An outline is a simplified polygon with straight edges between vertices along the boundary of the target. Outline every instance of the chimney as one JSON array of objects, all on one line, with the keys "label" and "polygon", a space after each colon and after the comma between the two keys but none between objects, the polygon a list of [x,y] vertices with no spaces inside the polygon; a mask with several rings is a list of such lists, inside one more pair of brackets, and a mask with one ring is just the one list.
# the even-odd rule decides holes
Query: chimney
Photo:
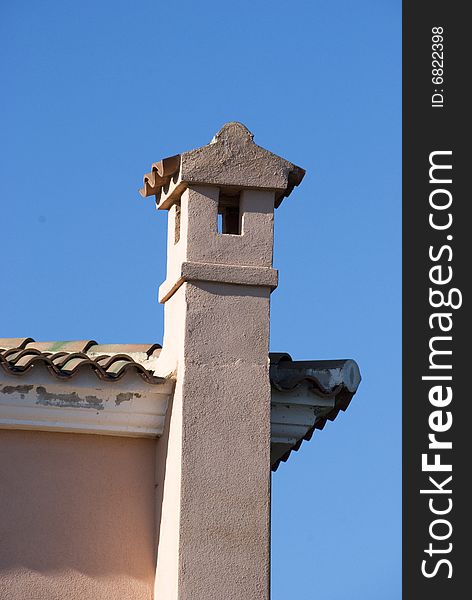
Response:
[{"label": "chimney", "polygon": [[206,146],[159,161],[144,178],[143,196],[155,196],[158,210],[168,210],[167,275],[159,290],[159,301],[164,304],[165,324],[163,349],[157,363],[155,375],[175,378],[175,389],[165,442],[164,463],[156,485],[161,486],[162,504],[160,508],[155,597],[159,600],[269,600],[270,480],[270,424],[269,335],[270,294],[277,285],[277,271],[272,268],[274,209],[303,179],[304,170],[254,144],[252,134],[239,122],[227,123]]}]

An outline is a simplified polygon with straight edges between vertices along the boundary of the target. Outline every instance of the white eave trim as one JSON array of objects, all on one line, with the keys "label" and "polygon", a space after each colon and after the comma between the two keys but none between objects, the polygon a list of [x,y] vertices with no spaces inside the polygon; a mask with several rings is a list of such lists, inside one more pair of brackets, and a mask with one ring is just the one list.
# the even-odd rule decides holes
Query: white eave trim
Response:
[{"label": "white eave trim", "polygon": [[99,382],[94,374],[81,375],[72,380],[60,381],[38,371],[34,374],[18,377],[0,377],[0,429],[14,429],[94,434],[133,437],[157,437],[162,435],[168,403],[173,393],[173,382],[167,381],[161,384],[148,384],[131,375],[118,382]]}]

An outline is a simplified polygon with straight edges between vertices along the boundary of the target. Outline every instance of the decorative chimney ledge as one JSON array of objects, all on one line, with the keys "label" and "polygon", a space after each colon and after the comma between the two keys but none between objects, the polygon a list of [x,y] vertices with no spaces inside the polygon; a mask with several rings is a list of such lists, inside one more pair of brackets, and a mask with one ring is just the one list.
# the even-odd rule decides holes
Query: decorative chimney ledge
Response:
[{"label": "decorative chimney ledge", "polygon": [[159,289],[159,302],[163,303],[167,301],[184,282],[197,281],[204,281],[209,282],[256,286],[266,286],[272,289],[276,288],[278,283],[278,271],[269,267],[225,265],[206,263],[190,262],[184,262],[181,266],[180,276],[175,282],[167,281],[162,284]]}]

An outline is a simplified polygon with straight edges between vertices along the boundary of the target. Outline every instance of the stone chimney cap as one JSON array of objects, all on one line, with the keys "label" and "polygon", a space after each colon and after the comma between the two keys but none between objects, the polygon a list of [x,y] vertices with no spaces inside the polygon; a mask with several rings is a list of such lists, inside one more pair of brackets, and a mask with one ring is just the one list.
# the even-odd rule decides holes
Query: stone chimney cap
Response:
[{"label": "stone chimney cap", "polygon": [[144,197],[155,195],[158,209],[168,209],[177,200],[188,185],[212,185],[228,188],[237,191],[243,189],[270,189],[276,192],[276,208],[284,198],[289,195],[294,187],[300,184],[305,174],[305,170],[276,155],[254,143],[252,133],[240,122],[230,122],[225,124],[208,145],[164,159],[153,164],[151,172],[144,175],[144,184],[139,193]]}]

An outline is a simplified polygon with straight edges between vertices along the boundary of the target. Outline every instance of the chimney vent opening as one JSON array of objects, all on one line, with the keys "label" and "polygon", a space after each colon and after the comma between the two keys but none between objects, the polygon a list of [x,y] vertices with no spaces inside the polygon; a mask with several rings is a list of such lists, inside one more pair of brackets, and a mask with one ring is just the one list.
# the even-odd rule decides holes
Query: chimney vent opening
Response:
[{"label": "chimney vent opening", "polygon": [[181,205],[180,201],[175,203],[175,218],[174,239],[174,244],[178,243],[180,239],[181,214]]},{"label": "chimney vent opening", "polygon": [[241,235],[241,225],[240,202],[240,194],[232,195],[220,194],[218,208],[218,234],[224,234]]}]

